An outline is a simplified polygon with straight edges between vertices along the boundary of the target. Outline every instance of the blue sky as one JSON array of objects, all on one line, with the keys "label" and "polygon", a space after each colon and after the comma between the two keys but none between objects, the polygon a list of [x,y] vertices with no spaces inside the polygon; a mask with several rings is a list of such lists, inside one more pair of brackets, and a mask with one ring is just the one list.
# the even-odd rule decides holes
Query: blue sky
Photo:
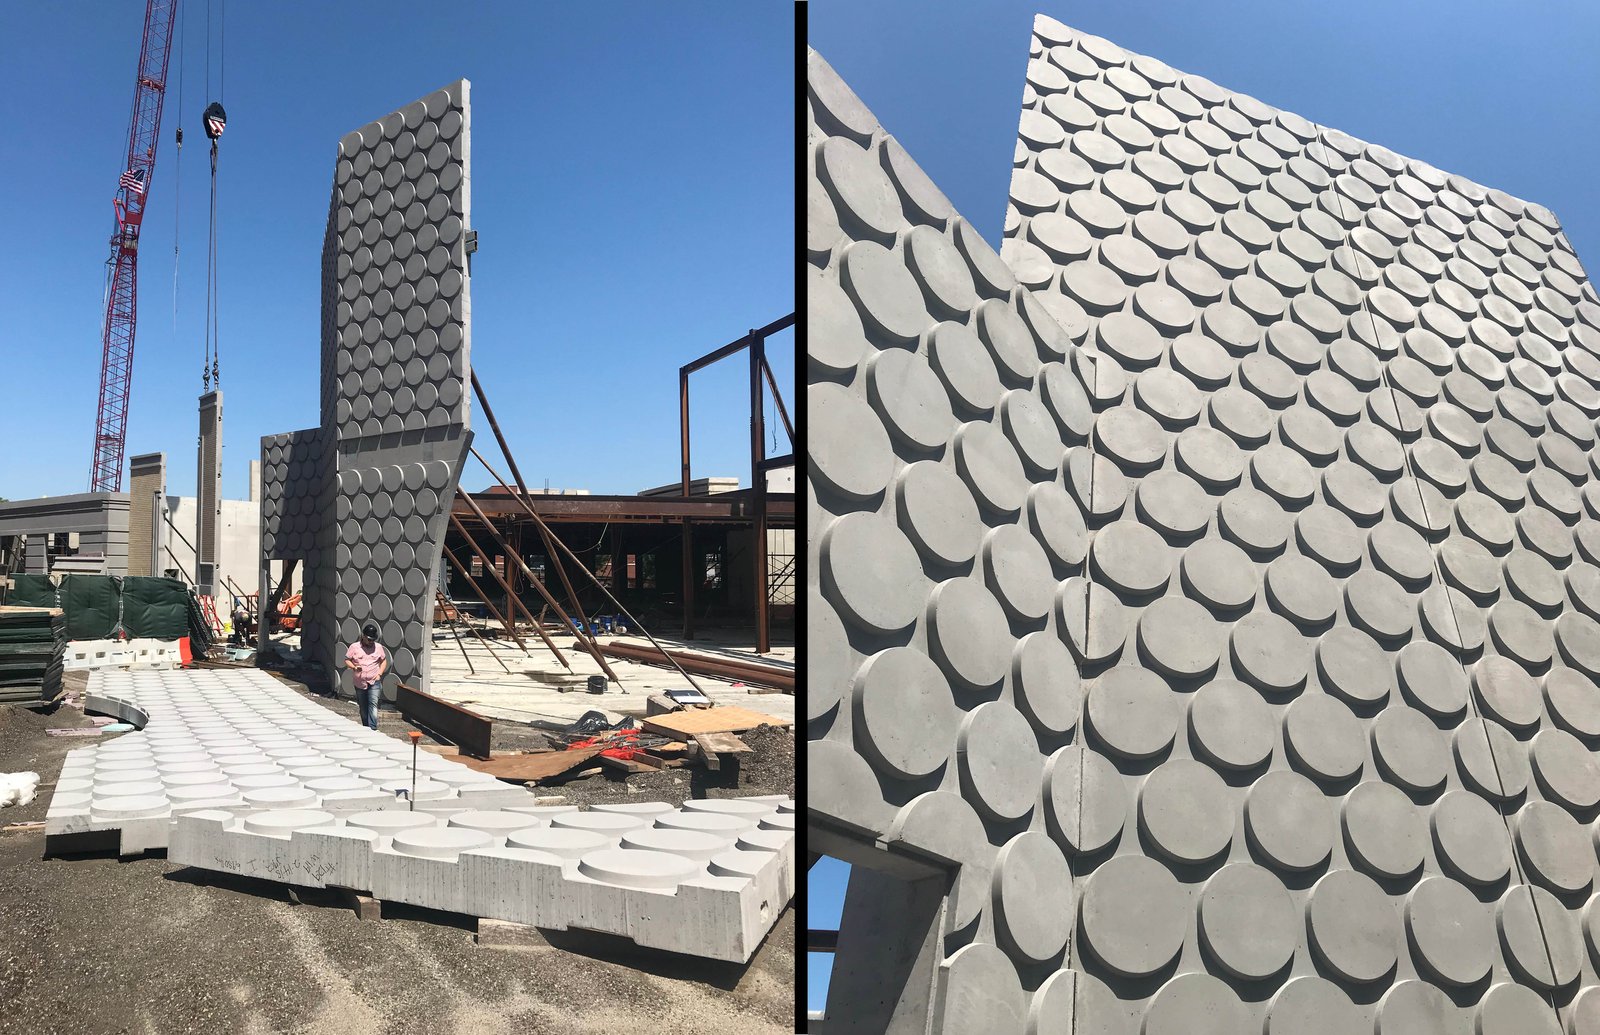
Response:
[{"label": "blue sky", "polygon": [[[220,155],[219,260],[226,496],[242,499],[260,437],[317,423],[320,250],[337,142],[342,134],[464,75],[473,82],[472,221],[481,238],[473,269],[473,360],[529,483],[628,493],[678,477],[678,366],[794,310],[794,29],[785,3],[606,4],[290,2],[227,4],[225,105],[230,116]],[[123,160],[144,7],[139,0],[11,5],[0,54],[15,96],[8,115],[0,262],[0,495],[15,499],[87,489],[99,377],[104,278],[114,191]],[[213,42],[213,96],[206,95],[205,2],[187,0],[182,99],[176,46],[140,265],[139,312],[127,453],[166,451],[170,492],[192,495],[203,333],[208,165],[199,114],[218,91],[220,45]],[[747,372],[730,364],[695,375],[695,475],[748,475]],[[770,343],[775,370],[793,371],[793,331]],[[181,218],[179,308],[173,325],[174,216]],[[186,140],[179,166],[171,137],[181,114]],[[772,410],[779,454],[789,448]],[[465,484],[481,489],[488,478],[475,470]]]},{"label": "blue sky", "polygon": [[[809,870],[806,903],[808,929],[835,930],[839,928],[845,890],[850,868],[848,864],[831,857],[823,857]],[[822,1010],[826,1002],[826,996],[833,958],[831,954],[808,953],[807,994],[808,1010]]]},{"label": "blue sky", "polygon": [[1600,37],[1600,5],[1569,0],[1512,5],[1497,0],[1347,0],[1337,3],[1254,0],[1209,5],[1156,0],[913,2],[909,0],[812,0],[807,37],[974,225],[995,245],[1001,237],[1032,17],[1038,11],[1228,88],[1553,209],[1588,268],[1600,269],[1600,193],[1594,188],[1600,153],[1596,124],[1600,69],[1593,46]]},{"label": "blue sky", "polygon": [[[1313,3],[1255,0],[1216,4],[1124,0],[1049,4],[1030,0],[972,2],[892,0],[811,0],[807,37],[970,221],[994,244],[1000,244],[1032,17],[1037,11],[1260,100],[1553,209],[1581,259],[1600,270],[1600,197],[1594,175],[1600,168],[1600,134],[1594,132],[1600,73],[1593,47],[1600,34],[1600,6],[1575,2],[1512,5],[1482,1]],[[809,874],[813,926],[836,926],[847,866],[824,861]],[[809,957],[808,1008],[822,1009],[831,956]]]}]

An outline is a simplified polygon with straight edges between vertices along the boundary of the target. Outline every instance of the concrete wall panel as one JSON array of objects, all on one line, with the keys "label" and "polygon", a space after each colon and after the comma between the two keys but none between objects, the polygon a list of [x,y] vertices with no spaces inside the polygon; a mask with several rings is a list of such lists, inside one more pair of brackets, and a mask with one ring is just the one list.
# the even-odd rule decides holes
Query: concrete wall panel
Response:
[{"label": "concrete wall panel", "polygon": [[165,498],[165,457],[161,452],[133,457],[130,461],[130,498],[128,552],[128,574],[138,576],[159,575],[162,565],[152,568],[152,550],[160,554],[161,543],[165,541],[163,522],[156,512],[156,498]]},{"label": "concrete wall panel", "polygon": [[220,581],[222,496],[222,421],[223,397],[219,389],[201,396],[199,402],[199,447],[197,453],[197,505],[193,527],[195,558],[191,570],[199,594],[225,598],[227,594]]},{"label": "concrete wall panel", "polygon": [[809,56],[808,523],[810,818],[813,828],[947,866],[953,877],[932,1004],[933,1030],[1143,1032],[1600,1032],[1592,912],[1600,725],[1582,717],[1600,697],[1600,629],[1590,587],[1599,574],[1600,304],[1556,219],[1546,210],[1221,88],[1040,16],[1034,24],[1002,250],[996,256],[818,54]]},{"label": "concrete wall panel", "polygon": [[470,225],[470,84],[463,79],[344,136],[339,146],[322,259],[321,423],[312,460],[303,458],[297,473],[284,435],[262,439],[264,557],[305,559],[305,650],[350,689],[338,658],[368,620],[378,623],[399,680],[425,688],[435,585],[445,525],[471,434],[468,426],[470,371],[470,291],[466,244]]}]

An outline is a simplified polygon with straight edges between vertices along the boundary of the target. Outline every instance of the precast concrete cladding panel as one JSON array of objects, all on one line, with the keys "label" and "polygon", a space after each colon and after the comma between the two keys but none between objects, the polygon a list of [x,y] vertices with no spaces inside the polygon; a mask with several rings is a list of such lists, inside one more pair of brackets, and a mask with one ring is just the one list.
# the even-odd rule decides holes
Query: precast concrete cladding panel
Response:
[{"label": "precast concrete cladding panel", "polygon": [[[468,388],[470,381],[470,83],[461,79],[348,134],[339,141],[323,254],[322,426],[314,431],[263,440],[265,556],[278,557],[302,550],[306,561],[305,648],[350,692],[339,655],[369,621],[377,624],[398,680],[426,688],[434,590],[449,512],[470,439]],[[290,440],[305,437],[304,456],[291,457]]]},{"label": "precast concrete cladding panel", "polygon": [[1220,87],[1039,15],[1032,32],[1002,248],[995,254],[818,53],[808,64],[808,699],[811,824],[947,863],[955,874],[930,1007],[935,1030],[1144,1032],[1600,1032],[1600,933],[1592,914],[1600,734],[1600,451],[1600,304],[1551,212]]}]

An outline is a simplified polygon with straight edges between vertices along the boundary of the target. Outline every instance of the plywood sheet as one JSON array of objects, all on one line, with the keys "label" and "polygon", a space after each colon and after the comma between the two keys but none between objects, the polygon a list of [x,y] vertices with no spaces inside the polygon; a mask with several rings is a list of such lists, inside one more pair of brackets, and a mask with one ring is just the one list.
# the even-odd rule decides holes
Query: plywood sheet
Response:
[{"label": "plywood sheet", "polygon": [[683,711],[647,717],[641,720],[643,728],[674,739],[685,741],[700,733],[740,732],[762,725],[781,727],[791,726],[792,722],[771,715],[733,706],[725,706],[708,709]]}]

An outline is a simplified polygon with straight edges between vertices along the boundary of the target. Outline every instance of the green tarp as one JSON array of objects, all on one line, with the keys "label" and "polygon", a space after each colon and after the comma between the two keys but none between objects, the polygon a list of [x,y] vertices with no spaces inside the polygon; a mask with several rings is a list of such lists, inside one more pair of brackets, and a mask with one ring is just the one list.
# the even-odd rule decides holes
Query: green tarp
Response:
[{"label": "green tarp", "polygon": [[116,576],[71,574],[63,576],[59,591],[60,605],[66,613],[68,640],[90,640],[114,637],[119,622],[121,609],[121,578]]},{"label": "green tarp", "polygon": [[6,599],[7,605],[30,607],[58,607],[56,586],[48,576],[35,574],[12,574],[13,586]]},{"label": "green tarp", "polygon": [[[119,629],[126,638],[149,638],[172,641],[185,636],[210,640],[192,593],[182,581],[163,577],[127,577],[75,574],[63,576],[59,588],[46,576],[18,575],[8,603],[15,606],[63,608],[67,640],[114,639]],[[23,623],[15,621],[10,629],[0,628],[0,644],[21,638],[11,630]]]},{"label": "green tarp", "polygon": [[128,638],[152,638],[160,640],[174,640],[189,635],[188,607],[189,591],[185,585],[177,580],[159,577],[130,577],[122,578],[122,625]]}]

